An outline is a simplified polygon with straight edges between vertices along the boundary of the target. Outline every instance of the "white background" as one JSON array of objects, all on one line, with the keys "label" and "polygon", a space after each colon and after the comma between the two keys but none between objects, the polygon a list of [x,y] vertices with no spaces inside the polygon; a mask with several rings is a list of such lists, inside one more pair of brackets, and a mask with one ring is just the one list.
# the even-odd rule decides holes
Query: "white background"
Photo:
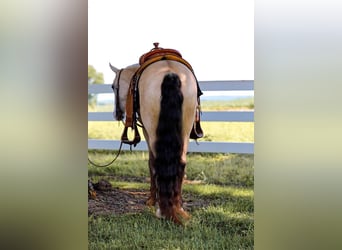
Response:
[{"label": "white background", "polygon": [[96,70],[104,74],[105,83],[111,83],[115,76],[108,66],[109,61],[116,67],[121,68],[138,62],[139,57],[153,48],[153,42],[160,42],[160,47],[176,49],[182,53],[184,59],[191,63],[199,80],[254,80],[254,2],[250,0],[222,1],[217,0],[207,1],[192,1],[178,0],[168,1],[146,0],[142,1],[136,0],[115,1],[111,0],[88,0],[88,63],[94,66]]}]

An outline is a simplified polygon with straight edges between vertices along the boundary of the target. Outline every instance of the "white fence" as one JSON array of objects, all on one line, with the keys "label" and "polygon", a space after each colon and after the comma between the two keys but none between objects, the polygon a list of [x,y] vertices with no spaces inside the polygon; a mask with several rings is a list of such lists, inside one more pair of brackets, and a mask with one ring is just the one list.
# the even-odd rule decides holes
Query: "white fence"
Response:
[{"label": "white fence", "polygon": [[[199,140],[197,144],[194,140],[191,140],[188,151],[193,152],[229,153],[254,154],[254,143],[236,142],[207,142]],[[254,111],[207,111],[202,113],[201,121],[238,122],[254,122]],[[254,91],[254,81],[199,81],[199,84],[202,91]],[[102,149],[117,150],[120,145],[120,140],[110,140],[88,139],[88,149]],[[113,121],[113,112],[88,112],[88,121]],[[113,93],[111,86],[111,84],[96,84],[88,86],[88,94],[92,94]],[[132,147],[133,150],[147,150],[147,146],[145,141],[141,141],[136,147]],[[128,150],[131,148],[127,145],[123,145],[122,150]]]}]

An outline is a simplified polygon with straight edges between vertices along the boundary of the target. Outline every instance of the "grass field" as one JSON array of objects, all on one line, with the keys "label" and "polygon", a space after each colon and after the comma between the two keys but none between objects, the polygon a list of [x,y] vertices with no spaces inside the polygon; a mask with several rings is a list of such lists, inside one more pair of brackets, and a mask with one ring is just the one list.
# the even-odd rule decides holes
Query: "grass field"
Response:
[{"label": "grass field", "polygon": [[[199,142],[204,141],[239,142],[254,142],[254,123],[248,122],[201,122],[201,125],[204,132],[204,138],[200,139]],[[116,122],[88,122],[88,138],[95,139],[112,139],[119,140],[121,136],[123,129],[123,124]],[[139,129],[140,134],[143,135],[143,134],[140,128]]]},{"label": "grass field", "polygon": [[[142,213],[132,213],[120,215],[89,216],[89,249],[253,249],[254,239],[254,206],[253,202],[254,198],[253,188],[254,184],[254,161],[252,155],[214,154],[206,154],[190,153],[188,157],[188,163],[186,169],[187,180],[197,180],[196,184],[184,184],[183,189],[184,202],[191,202],[199,204],[194,208],[187,209],[192,217],[185,227],[177,226],[167,221],[157,219],[152,211],[147,208]],[[97,168],[89,166],[89,176],[94,181],[104,178],[110,181],[113,187],[123,190],[137,189],[146,191],[150,188],[147,180],[149,176],[147,164],[148,156],[146,152],[123,152],[114,165],[107,168]],[[110,151],[91,151],[88,155],[98,162],[105,162],[113,157]]]},{"label": "grass field", "polygon": [[[193,181],[183,185],[183,197],[185,204],[194,204],[185,208],[192,215],[190,220],[183,228],[167,221],[156,219],[154,212],[147,208],[139,213],[132,213],[89,216],[88,221],[88,229],[89,249],[254,249],[254,239],[254,155],[228,154],[189,153],[187,157],[186,179]],[[148,152],[135,151],[131,152],[125,151],[119,157],[115,163],[107,168],[97,168],[88,164],[89,178],[95,182],[100,179],[107,179],[117,190],[128,190],[137,189],[148,192],[149,188]],[[205,122],[202,127],[207,136],[201,140],[212,141],[231,141],[254,142],[254,123],[225,123]],[[119,139],[123,126],[112,122],[88,122],[88,138]],[[212,103],[207,105],[201,104],[209,110],[244,109],[254,108],[253,102],[249,102],[240,104],[236,103],[230,106]],[[91,159],[100,164],[108,162],[113,158],[113,152],[104,150],[91,150],[88,154]]]},{"label": "grass field", "polygon": [[89,249],[197,249],[253,249],[254,237],[253,208],[253,193],[251,189],[222,187],[213,185],[198,185],[194,186],[184,185],[184,194],[194,200],[206,199],[209,205],[203,207],[191,212],[192,217],[189,223],[185,227],[181,227],[167,221],[156,219],[152,212],[147,209],[141,213],[135,214],[128,214],[117,216],[107,216],[89,217]]}]

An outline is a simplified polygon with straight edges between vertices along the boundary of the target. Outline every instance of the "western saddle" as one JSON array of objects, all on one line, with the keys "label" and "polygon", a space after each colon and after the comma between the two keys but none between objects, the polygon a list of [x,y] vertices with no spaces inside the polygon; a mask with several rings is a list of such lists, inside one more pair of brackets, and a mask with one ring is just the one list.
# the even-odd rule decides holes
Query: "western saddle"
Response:
[{"label": "western saddle", "polygon": [[[139,120],[141,122],[139,115],[139,94],[138,83],[141,75],[144,70],[150,65],[155,62],[163,60],[171,60],[179,62],[183,64],[189,68],[195,77],[197,84],[197,101],[196,114],[193,127],[189,138],[196,140],[203,137],[203,133],[202,129],[200,125],[200,116],[201,112],[200,107],[200,97],[203,93],[200,89],[199,85],[193,70],[191,66],[182,56],[177,50],[171,49],[166,49],[158,47],[160,43],[153,43],[154,47],[152,50],[144,54],[139,58],[139,62],[140,66],[135,73],[131,79],[126,103],[126,114],[125,127],[121,137],[122,144],[123,143],[136,146],[141,140],[139,132],[137,126]],[[133,140],[129,140],[127,133],[129,127],[134,131],[134,136]]]}]

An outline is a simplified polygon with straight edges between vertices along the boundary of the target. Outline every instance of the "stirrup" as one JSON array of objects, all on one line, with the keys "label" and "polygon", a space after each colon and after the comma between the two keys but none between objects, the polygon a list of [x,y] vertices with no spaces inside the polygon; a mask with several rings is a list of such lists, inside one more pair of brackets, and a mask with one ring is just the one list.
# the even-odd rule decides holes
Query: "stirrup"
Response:
[{"label": "stirrup", "polygon": [[132,129],[134,130],[134,138],[133,140],[129,140],[128,136],[127,135],[128,127],[125,127],[123,132],[121,138],[122,143],[129,144],[129,145],[133,145],[135,147],[141,140],[141,138],[137,127],[135,125]]},{"label": "stirrup", "polygon": [[200,121],[195,121],[192,128],[190,135],[191,140],[192,139],[196,139],[194,140],[201,138],[203,138],[204,134],[203,135],[203,131],[200,124]]},{"label": "stirrup", "polygon": [[190,138],[196,140],[200,138],[203,138],[204,134],[200,124],[200,109],[198,106],[196,110],[196,115],[194,123],[190,134]]}]

